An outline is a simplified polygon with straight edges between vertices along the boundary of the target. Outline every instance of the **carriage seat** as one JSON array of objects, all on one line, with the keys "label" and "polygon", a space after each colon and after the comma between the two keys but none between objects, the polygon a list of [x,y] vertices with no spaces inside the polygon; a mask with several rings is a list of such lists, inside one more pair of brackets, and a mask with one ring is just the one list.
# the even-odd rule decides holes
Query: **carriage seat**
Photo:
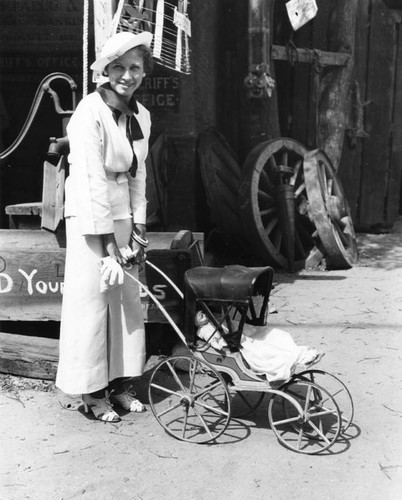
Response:
[{"label": "carriage seat", "polygon": [[231,301],[251,299],[253,296],[260,295],[264,296],[267,292],[269,293],[272,283],[273,271],[271,267],[248,267],[240,265],[231,265],[221,268],[217,268],[200,266],[187,271],[185,278],[185,291],[200,299],[214,298]]},{"label": "carriage seat", "polygon": [[[274,270],[270,267],[248,267],[240,265],[231,265],[219,268],[201,266],[190,269],[184,275],[185,328],[186,333],[190,339],[195,337],[194,321],[197,310],[203,310],[215,326],[222,324],[222,317],[218,319],[214,317],[213,310],[217,308],[224,312],[224,320],[231,335],[241,336],[243,326],[245,321],[250,324],[257,325],[265,325],[267,314],[269,297],[272,286]],[[239,331],[234,332],[228,315],[231,310],[241,315]],[[263,299],[256,302],[257,296]]]}]

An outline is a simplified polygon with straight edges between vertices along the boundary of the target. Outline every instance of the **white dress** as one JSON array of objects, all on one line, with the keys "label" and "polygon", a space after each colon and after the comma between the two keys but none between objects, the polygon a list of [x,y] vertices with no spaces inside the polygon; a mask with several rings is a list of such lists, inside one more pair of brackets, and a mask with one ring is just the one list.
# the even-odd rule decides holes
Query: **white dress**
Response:
[{"label": "white dress", "polygon": [[[104,293],[100,293],[100,276],[98,261],[104,253],[99,235],[114,232],[119,248],[128,244],[134,222],[145,224],[146,216],[145,181],[146,173],[145,166],[151,125],[148,111],[140,103],[137,118],[144,136],[141,140],[134,141],[133,145],[138,161],[138,169],[135,178],[128,174],[132,159],[132,148],[126,136],[124,112],[116,122],[110,108],[98,93],[89,95],[81,101],[71,119],[67,129],[70,145],[70,175],[66,181],[66,204],[65,208],[67,244],[60,338],[60,353],[56,384],[63,392],[70,394],[82,394],[94,392],[104,388],[115,378],[138,376],[142,374],[145,361],[145,338],[143,316],[138,285],[126,275],[124,284]],[[137,266],[124,270],[137,277]]]}]

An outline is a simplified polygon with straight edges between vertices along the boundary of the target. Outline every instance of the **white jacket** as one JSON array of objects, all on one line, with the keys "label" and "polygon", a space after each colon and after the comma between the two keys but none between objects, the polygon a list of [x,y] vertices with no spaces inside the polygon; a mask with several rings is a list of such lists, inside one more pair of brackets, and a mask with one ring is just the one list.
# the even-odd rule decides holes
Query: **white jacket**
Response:
[{"label": "white jacket", "polygon": [[135,178],[129,174],[133,156],[131,145],[126,136],[126,114],[121,114],[116,125],[112,111],[98,92],[93,92],[81,100],[69,122],[67,129],[70,147],[69,161],[70,165],[70,174],[66,181],[65,217],[78,216],[82,234],[100,234],[113,233],[113,220],[132,217],[134,222],[146,224],[146,196],[145,192],[146,170],[145,162],[148,152],[148,144],[151,126],[150,114],[146,108],[139,103],[136,117],[145,138],[132,142],[139,163]]}]

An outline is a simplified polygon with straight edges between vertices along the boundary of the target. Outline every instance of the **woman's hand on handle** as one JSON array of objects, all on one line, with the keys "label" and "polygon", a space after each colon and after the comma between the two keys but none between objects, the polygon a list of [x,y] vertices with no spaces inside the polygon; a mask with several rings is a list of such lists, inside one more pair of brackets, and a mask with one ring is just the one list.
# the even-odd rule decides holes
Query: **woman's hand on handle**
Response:
[{"label": "woman's hand on handle", "polygon": [[123,257],[120,251],[116,241],[114,233],[103,234],[103,239],[106,255],[112,257],[115,261],[121,265],[127,263],[127,258]]}]

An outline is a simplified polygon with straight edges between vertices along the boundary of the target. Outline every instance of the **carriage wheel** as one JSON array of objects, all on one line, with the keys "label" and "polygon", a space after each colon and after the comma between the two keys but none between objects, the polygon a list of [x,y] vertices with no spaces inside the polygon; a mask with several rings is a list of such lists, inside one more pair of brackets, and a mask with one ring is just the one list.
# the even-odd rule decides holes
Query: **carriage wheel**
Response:
[{"label": "carriage wheel", "polygon": [[196,443],[204,443],[215,440],[226,430],[230,419],[231,407],[231,398],[226,384],[222,377],[209,363],[191,356],[173,356],[162,361],[154,370],[150,378],[149,391],[149,400],[152,411],[157,420],[167,433],[180,440]]},{"label": "carriage wheel", "polygon": [[338,378],[330,373],[321,370],[313,369],[299,373],[292,378],[295,379],[308,380],[319,385],[327,390],[335,400],[340,410],[342,424],[341,427],[342,434],[346,431],[352,422],[354,414],[354,405],[352,397],[346,385]]},{"label": "carriage wheel", "polygon": [[311,251],[315,246],[314,233],[316,229],[308,214],[308,203],[303,168],[303,162],[307,149],[301,144],[291,139],[285,138],[281,138],[264,142],[256,146],[246,158],[240,183],[239,196],[240,214],[244,231],[249,240],[249,244],[264,263],[292,270],[302,268]]},{"label": "carriage wheel", "polygon": [[356,236],[354,230],[350,209],[344,194],[341,183],[329,159],[323,151],[315,150],[306,154],[304,162],[304,173],[307,193],[311,214],[317,228],[317,231],[326,252],[327,267],[331,269],[341,269],[350,268],[357,260]]},{"label": "carriage wheel", "polygon": [[251,414],[259,407],[263,400],[266,392],[248,391],[235,391],[230,388],[231,398],[231,418],[243,418],[248,416]]},{"label": "carriage wheel", "polygon": [[[268,416],[270,424],[278,439],[284,446],[299,453],[308,454],[316,454],[328,449],[336,442],[341,430],[341,418],[338,406],[335,401],[325,389],[309,381],[292,381],[279,388],[283,393],[275,393],[272,397],[268,409]],[[303,411],[300,415],[300,406]]]}]

